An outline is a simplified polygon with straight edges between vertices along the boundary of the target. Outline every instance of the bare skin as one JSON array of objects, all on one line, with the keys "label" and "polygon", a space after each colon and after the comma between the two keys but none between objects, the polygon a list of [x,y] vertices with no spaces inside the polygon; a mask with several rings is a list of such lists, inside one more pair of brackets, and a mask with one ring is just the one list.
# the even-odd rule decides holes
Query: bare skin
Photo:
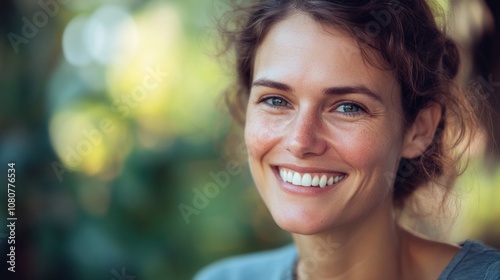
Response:
[{"label": "bare skin", "polygon": [[[428,240],[414,235],[398,226],[389,220],[385,227],[378,224],[381,220],[374,220],[377,224],[366,223],[364,229],[353,229],[352,235],[345,237],[343,242],[339,240],[339,234],[333,232],[311,236],[295,234],[293,236],[299,252],[300,258],[297,269],[299,279],[341,279],[406,280],[437,279],[454,256],[459,251],[458,247]],[[371,234],[367,235],[359,231],[364,230]],[[332,250],[325,249],[326,243]],[[339,229],[345,234],[345,229]]]},{"label": "bare skin", "polygon": [[[435,104],[420,112],[414,124],[409,129],[403,129],[400,86],[393,73],[372,66],[364,60],[356,40],[336,28],[322,26],[306,15],[296,12],[273,26],[258,49],[254,63],[253,84],[247,109],[245,139],[249,154],[250,169],[260,194],[278,225],[293,234],[300,256],[298,267],[299,279],[437,279],[459,248],[450,245],[429,241],[413,235],[399,227],[393,215],[392,190],[393,183],[386,174],[395,174],[401,157],[412,158],[418,156],[430,145],[441,114],[441,108]],[[313,177],[332,178],[321,187],[314,183]]]}]

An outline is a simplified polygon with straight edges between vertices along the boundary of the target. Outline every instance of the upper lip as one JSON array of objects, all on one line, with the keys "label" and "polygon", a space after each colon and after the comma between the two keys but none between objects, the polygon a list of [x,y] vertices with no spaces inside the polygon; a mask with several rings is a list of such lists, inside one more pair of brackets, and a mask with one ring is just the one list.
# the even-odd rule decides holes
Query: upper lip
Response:
[{"label": "upper lip", "polygon": [[305,167],[292,164],[275,164],[274,166],[288,169],[301,173],[333,173],[346,174],[343,172],[332,170],[322,168],[310,167]]}]

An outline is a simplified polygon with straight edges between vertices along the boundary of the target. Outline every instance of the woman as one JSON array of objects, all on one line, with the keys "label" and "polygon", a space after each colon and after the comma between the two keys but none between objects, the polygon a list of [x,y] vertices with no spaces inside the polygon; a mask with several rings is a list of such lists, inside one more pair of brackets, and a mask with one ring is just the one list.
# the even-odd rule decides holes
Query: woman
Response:
[{"label": "woman", "polygon": [[237,87],[230,99],[232,112],[245,112],[245,141],[249,155],[249,166],[259,193],[279,227],[293,234],[294,244],[277,250],[233,258],[213,265],[198,274],[198,279],[500,279],[500,253],[477,242],[467,241],[461,247],[428,240],[402,227],[398,218],[411,201],[416,190],[438,184],[448,192],[457,174],[457,147],[468,140],[476,121],[470,103],[456,78],[459,68],[459,57],[456,45],[438,28],[428,4],[423,0],[379,1],[263,0],[235,10],[232,15],[237,17],[235,28],[225,33],[236,49]]}]

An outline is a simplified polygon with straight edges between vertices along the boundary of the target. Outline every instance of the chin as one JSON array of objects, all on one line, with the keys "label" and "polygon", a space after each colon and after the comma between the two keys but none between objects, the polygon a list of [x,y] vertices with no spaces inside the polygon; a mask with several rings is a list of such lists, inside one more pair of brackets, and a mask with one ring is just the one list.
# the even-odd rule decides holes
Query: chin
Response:
[{"label": "chin", "polygon": [[291,233],[305,235],[313,235],[321,233],[327,231],[335,225],[329,225],[325,223],[325,220],[321,220],[318,216],[312,216],[305,213],[298,213],[295,211],[277,211],[275,212],[271,211],[274,220],[279,227],[284,230]]},{"label": "chin", "polygon": [[286,231],[294,234],[307,235],[313,235],[321,233],[325,231],[321,226],[318,226],[314,224],[306,223],[302,222],[302,223],[294,221],[286,221],[280,222],[276,221],[279,227]]}]

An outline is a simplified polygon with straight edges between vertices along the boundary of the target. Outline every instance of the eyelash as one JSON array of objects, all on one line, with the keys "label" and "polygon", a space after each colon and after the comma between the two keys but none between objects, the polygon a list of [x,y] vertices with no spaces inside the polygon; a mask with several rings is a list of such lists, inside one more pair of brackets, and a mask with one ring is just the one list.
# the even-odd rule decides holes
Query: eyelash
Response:
[{"label": "eyelash", "polygon": [[[367,113],[367,111],[364,106],[361,105],[355,102],[349,101],[345,101],[338,105],[333,111],[338,112],[346,116],[354,118]],[[269,96],[271,97],[264,97],[260,99],[259,99],[257,103],[264,103],[265,105],[278,110],[283,110],[290,107],[292,105],[282,97],[273,96]],[[357,112],[342,112],[336,110],[342,106],[346,106],[349,105],[359,108]],[[281,101],[287,104],[286,106],[277,106],[270,103],[273,99]]]},{"label": "eyelash", "polygon": [[342,114],[346,116],[354,118],[355,117],[357,117],[363,114],[366,114],[367,112],[365,108],[359,104],[351,101],[347,102],[344,102],[335,108],[335,111],[338,112],[337,110],[339,107],[348,105],[353,106],[358,108],[358,111],[356,112],[339,112]]},{"label": "eyelash", "polygon": [[[269,96],[271,97],[266,97],[262,98],[257,102],[259,103],[263,103],[268,106],[272,108],[281,110],[287,108],[291,106],[291,104],[283,98],[274,96]],[[277,106],[270,103],[274,99],[279,100],[287,104],[289,106]]]}]

